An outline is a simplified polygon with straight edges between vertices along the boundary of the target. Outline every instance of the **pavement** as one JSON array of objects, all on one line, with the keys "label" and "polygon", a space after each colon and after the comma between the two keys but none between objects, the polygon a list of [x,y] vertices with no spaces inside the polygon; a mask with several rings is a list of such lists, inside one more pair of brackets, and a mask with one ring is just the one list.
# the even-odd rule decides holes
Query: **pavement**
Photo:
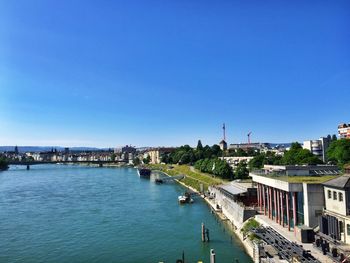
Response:
[{"label": "pavement", "polygon": [[299,241],[297,239],[294,235],[294,231],[288,231],[288,228],[284,227],[283,227],[274,221],[263,215],[256,215],[255,217],[257,221],[263,225],[272,227],[274,229],[282,235],[287,239],[292,242],[296,242],[297,244],[302,245],[305,250],[310,250],[310,253],[318,260],[323,263],[334,263],[334,261],[327,256],[323,255],[321,251],[314,247],[312,243],[302,243]]}]

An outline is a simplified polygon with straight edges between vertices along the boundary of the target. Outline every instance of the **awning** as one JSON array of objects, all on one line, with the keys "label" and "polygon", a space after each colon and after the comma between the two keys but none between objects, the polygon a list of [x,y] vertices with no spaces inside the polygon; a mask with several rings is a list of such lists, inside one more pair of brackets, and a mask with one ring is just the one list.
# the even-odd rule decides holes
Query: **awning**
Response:
[{"label": "awning", "polygon": [[233,195],[237,195],[240,194],[245,193],[248,191],[245,189],[243,189],[235,186],[231,184],[224,184],[226,185],[222,185],[218,187]]}]

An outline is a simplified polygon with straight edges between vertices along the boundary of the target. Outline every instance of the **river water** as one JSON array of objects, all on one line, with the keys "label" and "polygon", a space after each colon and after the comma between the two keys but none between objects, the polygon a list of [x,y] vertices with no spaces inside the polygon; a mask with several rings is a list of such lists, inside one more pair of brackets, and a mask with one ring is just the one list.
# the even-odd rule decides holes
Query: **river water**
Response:
[{"label": "river water", "polygon": [[[102,262],[128,262],[132,263],[143,262],[176,262],[184,253],[186,262],[209,261],[209,249],[215,249],[217,262],[252,262],[235,238],[231,236],[229,229],[212,214],[204,201],[197,196],[193,204],[179,205],[176,198],[186,190],[181,185],[174,183],[158,185],[151,180],[139,178],[134,168],[103,168],[67,165],[35,165],[28,171],[21,167],[11,167],[8,171],[0,172],[0,262]],[[207,243],[201,243],[201,225],[203,221],[209,229],[211,241]]]}]

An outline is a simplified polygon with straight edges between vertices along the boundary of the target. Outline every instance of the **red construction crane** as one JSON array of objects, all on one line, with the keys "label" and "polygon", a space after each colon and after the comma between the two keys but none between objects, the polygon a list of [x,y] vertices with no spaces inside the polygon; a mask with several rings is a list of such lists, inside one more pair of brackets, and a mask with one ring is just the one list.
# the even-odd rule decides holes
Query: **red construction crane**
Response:
[{"label": "red construction crane", "polygon": [[250,146],[251,142],[250,137],[252,133],[253,132],[249,132],[247,135],[248,139],[248,143]]}]

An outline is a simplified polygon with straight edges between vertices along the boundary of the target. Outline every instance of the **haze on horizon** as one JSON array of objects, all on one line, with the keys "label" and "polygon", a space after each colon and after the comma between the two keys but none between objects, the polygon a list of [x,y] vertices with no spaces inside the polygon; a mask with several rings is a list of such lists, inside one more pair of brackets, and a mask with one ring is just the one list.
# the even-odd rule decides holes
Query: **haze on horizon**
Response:
[{"label": "haze on horizon", "polygon": [[81,1],[0,1],[0,145],[46,145],[110,147],[130,144],[138,146],[175,146],[185,144],[195,145],[200,138],[204,144],[218,143],[222,137],[222,123],[226,122],[228,143],[245,142],[247,133],[252,131],[252,141],[269,142],[281,142],[302,141],[336,133],[337,124],[350,121],[349,109],[350,87],[350,1],[192,1]]}]

